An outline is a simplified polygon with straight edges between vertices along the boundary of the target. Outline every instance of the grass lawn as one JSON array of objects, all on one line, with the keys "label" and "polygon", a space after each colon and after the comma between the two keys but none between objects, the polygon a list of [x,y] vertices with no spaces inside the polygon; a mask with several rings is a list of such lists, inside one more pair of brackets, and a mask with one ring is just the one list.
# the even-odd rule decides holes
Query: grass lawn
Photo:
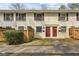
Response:
[{"label": "grass lawn", "polygon": [[46,39],[39,39],[41,40],[37,40],[27,43],[22,44],[24,45],[52,45],[52,40]]},{"label": "grass lawn", "polygon": [[28,43],[24,43],[23,45],[40,45],[38,46],[47,45],[51,45],[55,44],[56,41],[58,41],[58,43],[70,46],[74,46],[75,44],[79,45],[79,40],[71,39],[38,39],[40,40],[36,40]]},{"label": "grass lawn", "polygon": [[[70,46],[79,45],[79,40],[73,39],[35,39],[34,41],[22,44],[20,45],[29,46],[35,45],[38,46],[47,45],[45,46],[54,45],[56,42],[57,40],[59,44],[66,45]],[[0,45],[6,45],[6,43],[4,42],[0,42]]]}]

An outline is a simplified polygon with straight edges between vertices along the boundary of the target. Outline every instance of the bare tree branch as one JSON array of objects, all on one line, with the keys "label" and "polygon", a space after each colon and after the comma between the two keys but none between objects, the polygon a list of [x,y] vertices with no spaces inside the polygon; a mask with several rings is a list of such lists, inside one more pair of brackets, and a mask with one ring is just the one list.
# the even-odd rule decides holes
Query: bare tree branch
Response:
[{"label": "bare tree branch", "polygon": [[24,4],[20,3],[12,3],[9,8],[12,9],[17,10],[26,9],[26,6]]}]

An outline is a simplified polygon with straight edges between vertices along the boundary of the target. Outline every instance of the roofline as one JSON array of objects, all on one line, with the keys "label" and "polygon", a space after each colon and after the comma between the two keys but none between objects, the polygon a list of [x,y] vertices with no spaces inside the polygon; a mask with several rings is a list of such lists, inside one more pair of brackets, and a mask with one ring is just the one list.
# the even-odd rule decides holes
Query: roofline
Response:
[{"label": "roofline", "polygon": [[13,12],[19,12],[32,13],[36,13],[34,12],[39,13],[41,13],[39,12],[44,13],[52,13],[50,12],[55,13],[75,13],[79,12],[79,10],[0,10],[0,12],[7,13],[5,12],[10,12],[8,13]]}]

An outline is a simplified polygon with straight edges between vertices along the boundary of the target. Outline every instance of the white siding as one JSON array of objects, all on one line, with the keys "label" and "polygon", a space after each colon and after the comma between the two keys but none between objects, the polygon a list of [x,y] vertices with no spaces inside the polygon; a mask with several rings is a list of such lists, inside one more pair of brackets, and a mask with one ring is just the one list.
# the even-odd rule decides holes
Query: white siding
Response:
[{"label": "white siding", "polygon": [[[16,19],[15,19],[16,17],[14,16],[14,18],[13,21],[4,21],[4,18],[3,18],[3,13],[0,13],[0,26],[2,26],[2,27],[10,26],[17,29],[18,30],[18,26],[24,26],[24,29],[27,30],[27,26],[31,26],[34,29],[34,35],[35,37],[39,37],[39,38],[46,38],[45,34],[46,35],[46,25],[49,24],[50,26],[52,28],[53,26],[57,26],[57,28],[58,30],[57,30],[57,37],[52,37],[52,34],[51,34],[51,37],[50,38],[68,38],[69,37],[69,29],[71,26],[79,27],[79,21],[76,21],[76,13],[70,13],[68,14],[68,21],[58,21],[58,13],[44,13],[44,21],[36,21],[34,20],[34,13],[26,13],[26,21],[16,21]],[[67,27],[67,32],[66,33],[61,33],[61,32],[59,32],[59,28],[60,26],[66,26]],[[42,29],[42,32],[38,33],[36,32],[36,26],[42,26],[43,29]],[[14,14],[15,15],[15,13]],[[52,29],[51,30],[52,31]],[[51,33],[52,33],[52,32]]]}]

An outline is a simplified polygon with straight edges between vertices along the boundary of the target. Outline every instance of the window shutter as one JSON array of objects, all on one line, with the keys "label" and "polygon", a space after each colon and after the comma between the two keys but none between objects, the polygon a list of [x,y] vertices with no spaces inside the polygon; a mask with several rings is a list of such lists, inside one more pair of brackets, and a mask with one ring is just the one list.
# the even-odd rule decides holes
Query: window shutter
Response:
[{"label": "window shutter", "polygon": [[60,12],[58,15],[58,20],[60,21],[61,20],[60,16]]},{"label": "window shutter", "polygon": [[79,21],[79,16],[77,12],[76,15],[77,21]]},{"label": "window shutter", "polygon": [[5,19],[5,12],[4,14],[4,21]]},{"label": "window shutter", "polygon": [[36,13],[34,13],[34,20],[36,20]]},{"label": "window shutter", "polygon": [[68,20],[68,13],[66,14],[67,18],[67,22]]}]

